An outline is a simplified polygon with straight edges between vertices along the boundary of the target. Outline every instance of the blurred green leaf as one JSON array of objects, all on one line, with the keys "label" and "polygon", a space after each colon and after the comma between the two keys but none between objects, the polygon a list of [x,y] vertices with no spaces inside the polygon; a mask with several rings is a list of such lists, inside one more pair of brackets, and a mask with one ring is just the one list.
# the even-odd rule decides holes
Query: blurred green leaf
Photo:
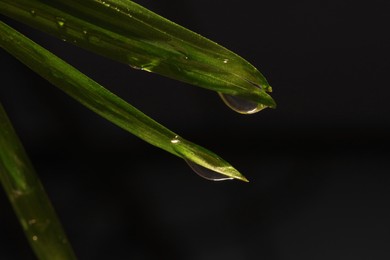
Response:
[{"label": "blurred green leaf", "polygon": [[0,180],[14,209],[28,240],[38,259],[69,260],[76,259],[76,258],[49,199],[40,182],[11,124],[1,104],[0,105]]}]

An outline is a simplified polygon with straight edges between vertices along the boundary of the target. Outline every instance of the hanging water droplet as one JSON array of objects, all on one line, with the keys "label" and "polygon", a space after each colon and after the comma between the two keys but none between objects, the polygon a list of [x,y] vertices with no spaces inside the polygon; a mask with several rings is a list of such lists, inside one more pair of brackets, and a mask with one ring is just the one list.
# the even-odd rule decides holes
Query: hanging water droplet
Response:
[{"label": "hanging water droplet", "polygon": [[227,64],[229,61],[229,59],[224,59],[223,62],[225,64]]},{"label": "hanging water droplet", "polygon": [[206,168],[195,163],[191,161],[187,160],[185,160],[192,170],[200,176],[205,179],[213,181],[218,181],[231,180],[234,178],[226,176],[219,173]]},{"label": "hanging water droplet", "polygon": [[30,9],[30,13],[34,18],[36,16],[36,12],[33,8],[31,11]]},{"label": "hanging water droplet", "polygon": [[226,105],[236,112],[243,114],[252,114],[260,111],[266,108],[267,108],[267,106],[240,97],[228,95],[227,94],[219,93],[220,96]]}]

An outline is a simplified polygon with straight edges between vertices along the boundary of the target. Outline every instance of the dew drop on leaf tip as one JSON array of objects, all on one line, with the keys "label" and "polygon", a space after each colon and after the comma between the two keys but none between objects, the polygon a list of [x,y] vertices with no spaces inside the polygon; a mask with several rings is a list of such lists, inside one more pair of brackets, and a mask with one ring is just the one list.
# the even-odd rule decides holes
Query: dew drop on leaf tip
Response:
[{"label": "dew drop on leaf tip", "polygon": [[218,181],[233,180],[233,178],[231,177],[226,176],[211,170],[197,164],[191,161],[187,160],[185,160],[192,170],[201,177],[212,181]]},{"label": "dew drop on leaf tip", "polygon": [[266,108],[267,106],[239,97],[220,93],[219,94],[221,98],[227,106],[236,112],[243,114],[251,114],[256,113]]}]

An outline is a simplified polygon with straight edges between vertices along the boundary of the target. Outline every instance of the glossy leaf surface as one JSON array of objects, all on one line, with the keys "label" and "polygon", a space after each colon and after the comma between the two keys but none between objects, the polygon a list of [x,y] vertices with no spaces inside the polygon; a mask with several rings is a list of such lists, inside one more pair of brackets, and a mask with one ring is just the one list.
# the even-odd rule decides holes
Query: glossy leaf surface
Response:
[{"label": "glossy leaf surface", "polygon": [[5,15],[53,35],[66,41],[142,70],[152,72],[232,96],[236,96],[257,103],[262,107],[276,107],[275,101],[266,93],[273,90],[261,73],[253,66],[241,57],[212,41],[174,23],[156,14],[129,0],[0,0],[0,12]]}]

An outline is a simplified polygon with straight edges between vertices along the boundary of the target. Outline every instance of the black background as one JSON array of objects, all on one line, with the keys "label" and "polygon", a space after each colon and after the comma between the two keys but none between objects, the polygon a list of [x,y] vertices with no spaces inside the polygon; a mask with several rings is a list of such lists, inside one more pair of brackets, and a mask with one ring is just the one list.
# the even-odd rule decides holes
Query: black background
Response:
[{"label": "black background", "polygon": [[[60,217],[79,259],[244,259],[390,259],[390,194],[389,129],[388,34],[386,1],[216,1],[192,0],[182,1],[166,0],[162,1],[137,1],[156,12],[221,44],[247,59],[262,71],[273,87],[278,108],[265,110],[257,114],[245,116],[234,113],[223,104],[215,93],[148,73],[131,69],[127,66],[94,55],[5,18],[0,19],[14,26],[150,116],[184,137],[217,153],[231,163],[249,179],[251,183],[231,182],[213,183],[200,178],[189,169],[183,161],[145,143],[94,114],[36,75],[4,51],[0,50],[1,83],[0,100],[6,109]],[[0,196],[0,259],[35,259],[3,191]]]}]

